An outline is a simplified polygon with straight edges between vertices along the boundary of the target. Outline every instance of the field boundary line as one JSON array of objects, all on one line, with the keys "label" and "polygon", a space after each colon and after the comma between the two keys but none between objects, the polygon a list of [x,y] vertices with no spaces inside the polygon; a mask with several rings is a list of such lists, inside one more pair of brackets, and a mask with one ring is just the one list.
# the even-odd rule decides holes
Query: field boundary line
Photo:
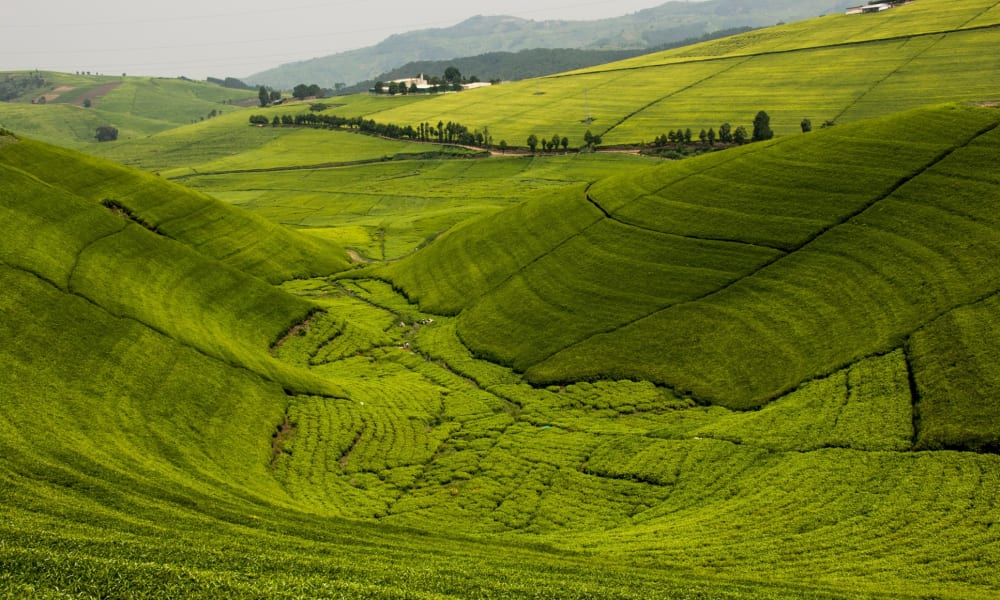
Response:
[{"label": "field boundary line", "polygon": [[870,94],[887,80],[895,75],[943,41],[948,36],[943,35],[924,48],[900,63],[898,66],[887,73],[883,77],[872,83],[871,86],[860,94],[837,114],[833,117],[832,121],[836,122],[855,106],[864,98]]},{"label": "field boundary line", "polygon": [[694,57],[684,60],[599,70],[550,75],[542,79],[554,79],[628,71],[635,71],[654,68],[670,67],[670,66],[729,60],[739,58],[751,58],[837,48],[842,48],[897,41],[929,36],[956,34],[1000,28],[1000,23],[969,27],[957,28],[876,38],[849,42],[840,42],[779,50],[772,50],[752,53],[705,57]]},{"label": "field boundary line", "polygon": [[[210,176],[235,174],[262,173],[339,168],[389,162],[400,162],[429,159],[427,160],[448,160],[446,156],[428,157],[420,153],[405,153],[370,159],[362,159],[351,161],[340,161],[303,165],[293,165],[274,167],[268,167],[197,172],[169,177],[167,179],[173,181],[179,181],[192,178]],[[467,155],[452,158],[455,160],[485,158],[475,155]]]},{"label": "field boundary line", "polygon": [[786,255],[790,252],[778,247],[733,239],[715,238],[680,234],[664,231],[648,226],[641,225],[627,221],[617,217],[610,213],[594,199],[589,193],[590,185],[585,192],[585,198],[596,207],[603,212],[607,219],[627,227],[658,234],[669,237],[709,242],[736,244],[743,246],[748,246],[773,250]]},{"label": "field boundary line", "polygon": [[[739,283],[756,275],[785,258],[801,250],[828,232],[849,222],[873,208],[880,202],[890,197],[911,181],[943,161],[955,152],[970,145],[979,138],[1000,127],[1000,121],[996,121],[977,131],[960,143],[944,150],[916,170],[902,177],[882,194],[874,198],[853,212],[818,230],[786,254],[769,259],[752,271],[712,291],[695,298],[652,311],[621,324],[586,336],[542,357],[531,366],[542,364],[557,354],[600,335],[611,334],[657,314],[677,307],[696,303],[726,291]],[[934,317],[937,318],[955,308],[954,306]],[[917,327],[914,331],[927,325],[925,323]]]},{"label": "field boundary line", "polygon": [[658,104],[672,97],[687,91],[692,88],[724,74],[737,67],[745,64],[751,60],[754,56],[747,56],[743,60],[733,59],[733,64],[669,93],[652,101],[630,113],[624,116],[616,123],[612,125],[603,132],[601,136],[605,136],[618,127],[637,115]]}]

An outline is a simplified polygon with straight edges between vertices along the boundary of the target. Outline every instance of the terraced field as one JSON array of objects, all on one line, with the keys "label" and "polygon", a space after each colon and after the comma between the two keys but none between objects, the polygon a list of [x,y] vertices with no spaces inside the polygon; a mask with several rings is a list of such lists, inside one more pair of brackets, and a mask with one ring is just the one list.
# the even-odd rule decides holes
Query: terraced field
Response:
[{"label": "terraced field", "polygon": [[[405,112],[451,119],[439,107],[459,106],[467,126],[503,128],[476,115],[501,115],[518,135],[537,126],[567,134],[580,94],[609,139],[653,136],[675,127],[655,116],[676,101],[720,118],[702,92],[739,108],[744,91],[724,82],[768,80],[778,122],[808,105],[842,111],[839,125],[676,161],[609,153],[470,157],[465,149],[363,137],[351,133],[247,125],[251,109],[91,149],[144,172],[0,130],[0,433],[0,598],[751,598],[992,599],[1000,595],[1000,356],[1000,211],[1000,109],[976,102],[994,94],[996,2],[919,0],[876,16],[825,17],[581,73],[437,98],[349,97],[326,111],[393,122]],[[184,94],[185,82],[147,82],[129,92],[131,78],[102,99],[136,120],[156,109],[149,93]],[[39,131],[78,109],[53,103],[39,108]],[[915,89],[946,102],[909,110]],[[791,72],[821,92],[779,83]],[[303,104],[269,109],[267,115],[310,108]]]},{"label": "terraced field", "polygon": [[[708,401],[735,407],[759,406],[808,379],[829,374],[862,357],[889,352],[931,319],[997,291],[991,256],[996,256],[993,183],[964,185],[979,165],[995,152],[999,114],[993,109],[946,106],[793,138],[651,168],[636,176],[609,179],[548,201],[540,200],[453,233],[418,256],[378,271],[429,307],[447,312],[463,310],[457,331],[476,352],[523,370],[537,383],[600,377],[650,379]],[[851,175],[827,186],[835,160],[851,170]],[[451,267],[455,264],[490,265],[474,277]],[[527,250],[506,260],[491,259],[511,246]],[[893,161],[873,162],[870,157],[887,154],[891,145]],[[960,239],[976,240],[975,245],[955,245]],[[530,219],[533,229],[516,228]]]}]

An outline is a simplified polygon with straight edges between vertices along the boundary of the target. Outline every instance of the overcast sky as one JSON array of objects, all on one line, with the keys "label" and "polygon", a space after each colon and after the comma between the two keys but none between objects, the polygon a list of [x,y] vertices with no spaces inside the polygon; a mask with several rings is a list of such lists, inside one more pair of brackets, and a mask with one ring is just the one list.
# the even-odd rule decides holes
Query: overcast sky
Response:
[{"label": "overcast sky", "polygon": [[177,0],[154,2],[139,0],[0,0],[0,71],[37,69],[68,72],[87,71],[109,75],[124,73],[131,75],[186,76],[195,79],[230,76],[243,77],[284,63],[302,60],[375,44],[391,34],[426,28],[451,26],[473,15],[512,15],[534,20],[557,19],[585,20],[622,15],[662,4],[665,0],[399,0],[390,2],[373,0],[334,0],[326,2],[263,0]]}]

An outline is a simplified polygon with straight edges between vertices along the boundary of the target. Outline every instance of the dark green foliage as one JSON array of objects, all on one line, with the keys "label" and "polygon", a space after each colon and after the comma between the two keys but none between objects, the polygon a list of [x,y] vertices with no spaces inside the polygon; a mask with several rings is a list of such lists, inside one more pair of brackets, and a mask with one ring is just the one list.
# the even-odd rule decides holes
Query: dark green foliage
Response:
[{"label": "dark green foliage", "polygon": [[987,299],[947,313],[915,334],[910,345],[916,389],[919,395],[917,445],[919,449],[956,448],[1000,452],[1000,407],[996,400],[1000,391],[1000,375],[995,367],[1000,361],[1000,324],[996,317],[1000,308],[1000,297],[994,295]]},{"label": "dark green foliage", "polygon": [[45,78],[38,72],[32,72],[21,74],[4,74],[0,82],[0,102],[6,102],[15,100],[25,95],[43,89],[47,84]]},{"label": "dark green foliage", "polygon": [[228,77],[223,79],[212,77],[208,77],[207,80],[209,83],[213,83],[220,86],[232,89],[249,90],[254,89],[238,78]]},{"label": "dark green foliage", "polygon": [[751,141],[764,141],[773,138],[773,132],[770,126],[770,117],[765,111],[759,111],[754,119],[753,126],[753,131]]},{"label": "dark green foliage", "polygon": [[118,140],[118,129],[111,126],[99,126],[97,129],[96,138],[98,142],[105,142]]},{"label": "dark green foliage", "polygon": [[315,84],[297,84],[293,90],[293,97],[301,100],[310,97],[322,97],[323,93],[319,85]]}]

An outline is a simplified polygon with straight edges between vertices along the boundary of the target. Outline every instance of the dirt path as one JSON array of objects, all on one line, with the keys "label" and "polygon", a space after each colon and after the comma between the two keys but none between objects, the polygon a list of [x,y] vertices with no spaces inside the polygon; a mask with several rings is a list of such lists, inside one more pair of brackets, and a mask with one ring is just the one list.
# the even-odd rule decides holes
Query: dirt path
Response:
[{"label": "dirt path", "polygon": [[349,257],[353,262],[363,264],[370,264],[374,261],[363,256],[358,252],[351,249],[347,249],[346,251]]}]

